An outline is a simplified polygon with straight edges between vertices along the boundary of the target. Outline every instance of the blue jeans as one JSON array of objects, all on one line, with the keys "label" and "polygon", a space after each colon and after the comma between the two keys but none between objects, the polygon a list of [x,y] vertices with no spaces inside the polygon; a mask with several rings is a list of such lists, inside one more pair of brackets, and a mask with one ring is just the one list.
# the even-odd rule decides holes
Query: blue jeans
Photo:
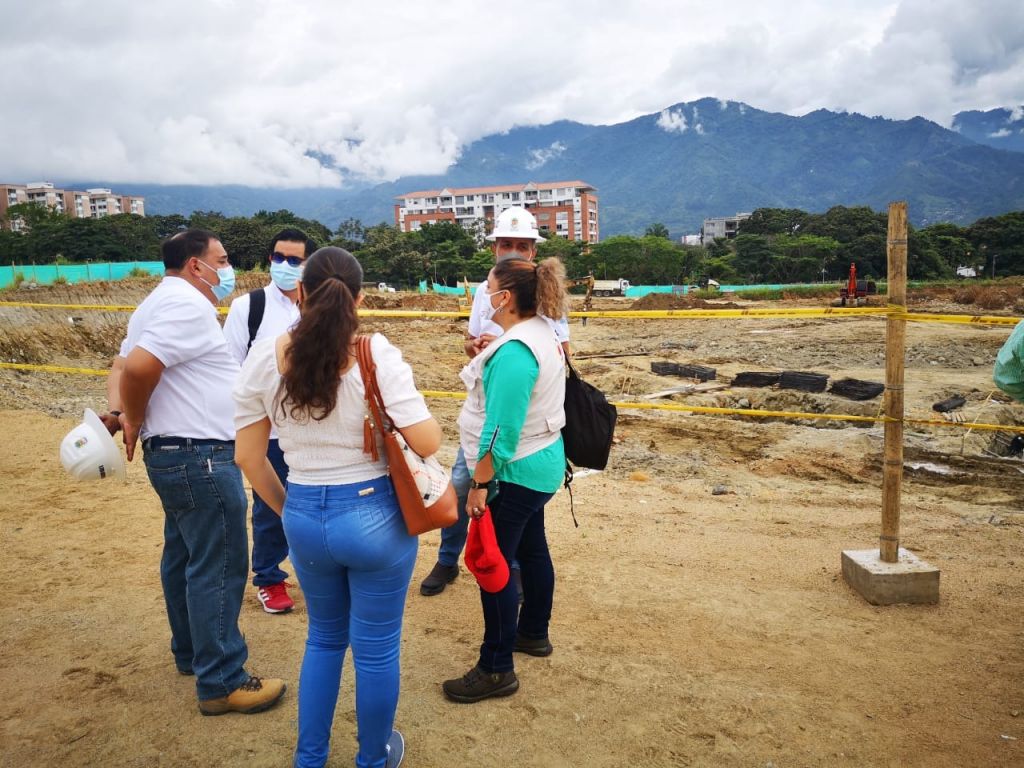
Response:
[{"label": "blue jeans", "polygon": [[290,546],[291,560],[305,598],[309,620],[307,643],[300,674],[298,698],[298,739],[294,765],[300,767],[325,765],[345,654],[351,642],[353,653],[359,750],[355,764],[360,768],[383,768],[386,760],[386,743],[391,734],[399,695],[399,653],[405,600],[418,549],[418,539],[408,534],[389,477],[383,476],[370,481],[346,485],[322,486],[288,485],[283,523]]},{"label": "blue jeans", "polygon": [[453,566],[457,564],[467,539],[469,518],[465,510],[471,477],[467,467],[463,450],[460,446],[452,471],[451,479],[457,496],[458,518],[456,522],[450,526],[441,529],[441,542],[438,555],[438,562],[445,566]]},{"label": "blue jeans", "polygon": [[[471,474],[468,470],[463,449],[460,446],[452,471],[451,479],[457,496],[458,514],[458,520],[450,526],[441,529],[441,542],[438,555],[438,563],[449,567],[457,564],[466,542],[468,533],[469,518],[466,509],[467,498],[470,488]],[[511,568],[518,569],[520,564],[514,558],[509,561]]]},{"label": "blue jeans", "polygon": [[[253,585],[259,587],[280,583],[287,579],[288,574],[279,567],[288,554],[288,543],[283,529],[282,518],[253,491],[253,506],[252,515],[253,533],[252,556]],[[278,439],[271,439],[268,444],[267,456],[283,486],[287,483],[288,470]]]},{"label": "blue jeans", "polygon": [[485,624],[484,641],[480,648],[479,667],[486,672],[506,672],[514,669],[513,649],[517,632],[526,637],[537,639],[546,638],[551,615],[554,587],[554,571],[546,539],[544,524],[544,507],[554,494],[536,491],[517,484],[501,482],[498,494],[490,503],[498,545],[507,560],[517,559],[520,563],[524,600],[520,610],[516,587],[512,578],[498,594],[480,590]]},{"label": "blue jeans", "polygon": [[237,625],[248,568],[248,547],[246,525],[247,500],[240,472],[234,463],[234,443],[216,441],[197,441],[164,437],[143,443],[144,462],[151,484],[160,498],[165,514],[164,545],[160,569],[166,608],[172,634],[171,649],[179,670],[195,672],[198,698],[204,700],[225,697],[249,679],[243,667],[249,651]]}]

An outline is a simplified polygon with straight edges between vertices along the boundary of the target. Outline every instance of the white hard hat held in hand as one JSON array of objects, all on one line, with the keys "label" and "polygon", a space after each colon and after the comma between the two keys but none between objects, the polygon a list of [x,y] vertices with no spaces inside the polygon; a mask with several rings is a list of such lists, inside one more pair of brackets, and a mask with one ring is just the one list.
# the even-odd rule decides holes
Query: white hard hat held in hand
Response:
[{"label": "white hard hat held in hand", "polygon": [[537,242],[545,240],[539,233],[534,215],[522,207],[515,206],[502,211],[496,218],[493,232],[485,238],[489,242],[501,238],[514,238],[531,239]]},{"label": "white hard hat held in hand", "polygon": [[110,477],[125,477],[125,461],[118,446],[96,413],[88,408],[84,411],[83,422],[70,431],[63,440],[60,449],[60,457],[62,465],[75,479],[82,480],[104,479]]}]

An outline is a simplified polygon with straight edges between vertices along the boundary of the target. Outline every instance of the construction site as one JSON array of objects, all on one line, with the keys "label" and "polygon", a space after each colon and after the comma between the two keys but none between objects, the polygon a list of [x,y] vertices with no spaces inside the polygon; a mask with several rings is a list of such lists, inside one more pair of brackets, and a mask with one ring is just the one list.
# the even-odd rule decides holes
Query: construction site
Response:
[{"label": "construction site", "polygon": [[[572,352],[580,374],[619,405],[619,422],[607,471],[580,471],[572,485],[576,528],[564,490],[547,507],[546,522],[557,578],[549,658],[516,660],[522,690],[513,698],[464,708],[444,701],[439,683],[473,662],[482,630],[477,585],[466,571],[438,597],[408,596],[402,652],[402,694],[396,722],[409,739],[409,765],[648,766],[1024,766],[1024,462],[1012,441],[1024,409],[994,388],[991,365],[1021,309],[1012,298],[995,310],[957,302],[951,290],[910,290],[907,311],[924,314],[1002,316],[1006,322],[907,322],[900,545],[941,571],[941,598],[934,604],[873,606],[843,581],[841,551],[878,547],[884,466],[882,411],[886,356],[885,315],[825,314],[827,298],[754,302],[734,296],[587,297],[595,316],[570,318]],[[173,668],[158,569],[164,521],[161,506],[138,459],[128,467],[128,479],[78,484],[61,471],[57,446],[87,408],[106,410],[104,371],[119,348],[129,312],[156,285],[156,278],[5,291],[0,308],[0,418],[9,440],[1,447],[0,531],[9,573],[0,602],[0,661],[8,686],[0,716],[4,766],[276,766],[288,764],[294,744],[297,681],[307,626],[300,589],[294,613],[272,617],[247,593],[241,616],[253,673],[285,677],[290,690],[280,707],[257,718],[203,719],[195,709],[193,683]],[[455,457],[465,316],[415,316],[415,312],[460,312],[460,297],[389,293],[367,296],[366,309],[407,311],[414,316],[364,315],[362,331],[383,333],[402,350],[445,433],[440,459],[449,466]],[[339,744],[355,739],[354,690],[343,684],[334,731]],[[414,586],[435,563],[439,534],[421,536]],[[241,291],[263,284],[265,275],[239,280]],[[348,751],[338,748],[330,765],[346,765]],[[735,316],[699,316],[723,308]]]}]

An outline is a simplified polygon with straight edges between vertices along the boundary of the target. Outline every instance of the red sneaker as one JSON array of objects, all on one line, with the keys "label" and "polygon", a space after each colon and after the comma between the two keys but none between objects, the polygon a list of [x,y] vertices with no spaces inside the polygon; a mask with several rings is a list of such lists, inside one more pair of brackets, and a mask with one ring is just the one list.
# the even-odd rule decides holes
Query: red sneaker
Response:
[{"label": "red sneaker", "polygon": [[258,597],[265,611],[272,614],[290,612],[294,606],[294,601],[288,596],[287,587],[294,586],[286,582],[278,582],[280,583],[259,587],[258,590]]}]

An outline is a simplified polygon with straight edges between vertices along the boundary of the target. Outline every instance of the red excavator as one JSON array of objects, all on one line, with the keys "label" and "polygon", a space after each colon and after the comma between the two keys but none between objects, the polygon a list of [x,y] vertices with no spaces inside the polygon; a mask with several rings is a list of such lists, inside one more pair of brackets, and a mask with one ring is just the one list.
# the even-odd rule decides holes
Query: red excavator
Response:
[{"label": "red excavator", "polygon": [[857,277],[855,263],[851,263],[847,286],[840,289],[840,296],[839,305],[852,307],[861,306],[867,303],[867,296],[877,294],[877,288],[875,282],[870,280],[858,280]]}]

